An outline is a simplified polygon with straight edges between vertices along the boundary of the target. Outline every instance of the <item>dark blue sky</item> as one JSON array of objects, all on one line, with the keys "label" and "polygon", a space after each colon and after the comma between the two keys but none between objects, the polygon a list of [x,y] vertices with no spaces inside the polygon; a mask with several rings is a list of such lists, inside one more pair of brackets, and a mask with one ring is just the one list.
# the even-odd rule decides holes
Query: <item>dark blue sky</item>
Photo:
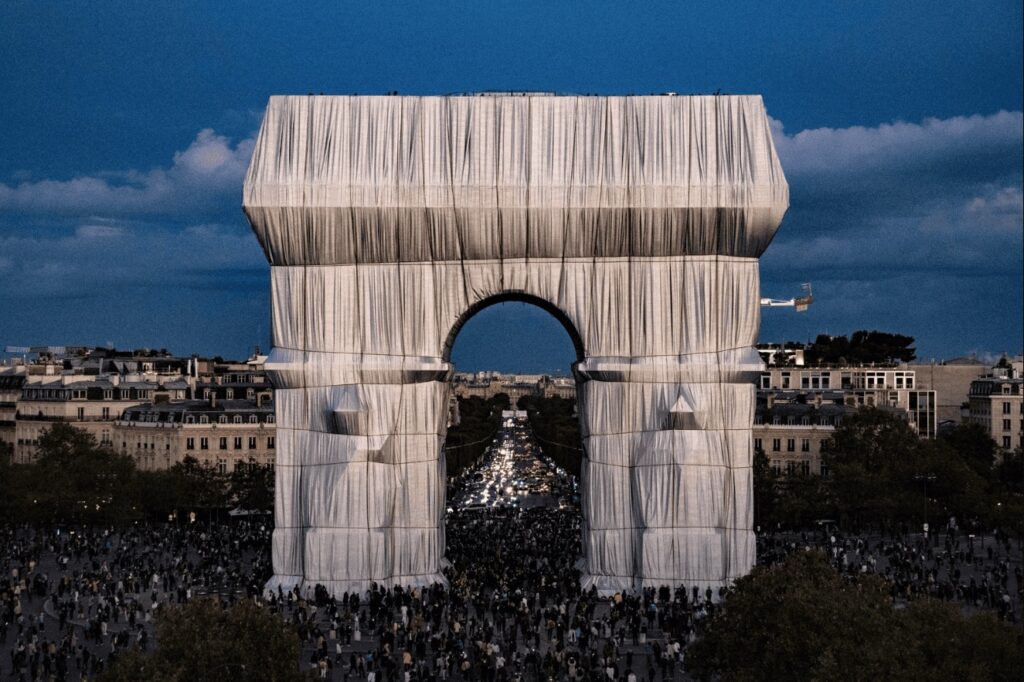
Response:
[{"label": "dark blue sky", "polygon": [[[810,279],[818,301],[808,314],[766,310],[761,338],[777,340],[879,327],[914,334],[923,357],[1020,350],[1022,340],[1022,70],[1021,3],[862,2],[636,3],[456,3],[428,9],[413,3],[364,8],[282,3],[76,3],[35,1],[0,4],[0,336],[1,344],[72,343],[166,346],[174,350],[239,355],[268,336],[267,268],[239,210],[241,178],[266,99],[276,93],[441,93],[493,89],[527,89],[598,93],[701,92],[761,93],[776,124],[776,142],[791,186],[792,208],[762,265],[763,292],[786,298]],[[455,360],[464,369],[548,370],[569,365],[572,345],[556,322],[539,311],[510,304],[483,312],[467,324],[456,343]]]}]

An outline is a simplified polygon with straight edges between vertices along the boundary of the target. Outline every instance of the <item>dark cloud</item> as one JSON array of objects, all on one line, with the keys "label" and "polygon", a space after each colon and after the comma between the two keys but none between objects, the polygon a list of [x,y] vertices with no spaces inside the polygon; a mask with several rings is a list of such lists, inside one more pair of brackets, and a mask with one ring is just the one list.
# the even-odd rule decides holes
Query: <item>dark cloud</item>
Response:
[{"label": "dark cloud", "polygon": [[[807,314],[765,311],[762,339],[809,338],[822,331],[844,333],[860,328],[883,328],[917,335],[923,355],[950,356],[971,350],[996,351],[1021,348],[1022,265],[1021,112],[1002,113],[865,127],[813,129],[790,134],[774,122],[775,141],[791,187],[791,209],[762,264],[763,293],[784,298],[796,294],[802,281],[813,281],[817,302]],[[240,212],[240,189],[252,150],[251,136],[238,142],[206,129],[164,165],[144,171],[125,170],[63,180],[27,179],[0,187],[0,318],[7,320],[11,343],[30,331],[35,341],[63,342],[83,329],[101,336],[133,339],[135,330],[146,330],[147,343],[200,349],[230,343],[217,351],[239,353],[267,335],[267,265]],[[501,311],[516,323],[499,327],[510,340],[519,327],[541,366],[557,367],[572,361],[561,329],[516,310],[494,309],[486,319],[491,327]],[[482,367],[495,342],[476,325],[467,325],[459,339],[459,354],[467,365]],[[174,311],[174,324],[166,321],[160,311]],[[104,333],[102,324],[125,327]],[[125,305],[118,315],[109,308]]]},{"label": "dark cloud", "polygon": [[791,208],[775,241],[762,260],[762,279],[766,293],[785,294],[804,280],[814,281],[817,303],[802,317],[765,314],[762,339],[807,338],[821,331],[844,333],[860,328],[882,327],[916,335],[923,355],[946,357],[970,350],[1019,350],[1021,345],[1022,241],[1024,218],[1021,183],[1022,112],[1002,112],[998,114],[880,125],[874,128],[818,129],[787,135],[780,123],[774,124],[775,142],[791,188]]}]

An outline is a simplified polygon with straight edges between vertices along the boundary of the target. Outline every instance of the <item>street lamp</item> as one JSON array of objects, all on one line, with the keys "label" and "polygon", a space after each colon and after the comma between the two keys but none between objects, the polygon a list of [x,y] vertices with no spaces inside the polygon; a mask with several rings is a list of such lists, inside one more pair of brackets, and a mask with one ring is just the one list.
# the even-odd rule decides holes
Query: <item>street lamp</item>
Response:
[{"label": "street lamp", "polygon": [[928,499],[927,488],[928,482],[934,482],[936,478],[934,474],[918,474],[914,476],[914,481],[923,481],[924,491],[924,517],[923,530],[926,541],[927,539],[929,530],[928,521]]}]

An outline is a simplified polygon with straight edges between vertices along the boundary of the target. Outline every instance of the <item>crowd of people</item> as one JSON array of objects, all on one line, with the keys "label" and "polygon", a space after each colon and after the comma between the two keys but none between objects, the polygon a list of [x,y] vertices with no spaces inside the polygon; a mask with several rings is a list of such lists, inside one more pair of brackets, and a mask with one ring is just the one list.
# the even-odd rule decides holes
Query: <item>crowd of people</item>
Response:
[{"label": "crowd of people", "polygon": [[[155,616],[162,607],[213,594],[224,600],[255,599],[294,625],[303,647],[301,665],[319,679],[384,681],[469,680],[683,680],[686,650],[726,595],[686,585],[604,597],[581,588],[576,562],[580,554],[580,515],[572,506],[452,510],[447,518],[447,585],[410,588],[377,586],[364,593],[328,595],[325,590],[262,593],[269,573],[270,518],[215,523],[182,521],[122,528],[60,528],[0,527],[0,680],[72,680],[96,678],[128,647],[153,648]],[[787,553],[817,546],[826,551],[843,574],[879,573],[890,579],[896,602],[924,594],[962,602],[966,608],[991,608],[1011,622],[1020,618],[1021,566],[1010,557],[1020,546],[1003,537],[970,538],[951,532],[926,542],[920,535],[862,536],[823,529],[805,532],[763,532],[758,539],[761,562],[780,561]]]},{"label": "crowd of people", "polygon": [[[281,608],[297,625],[304,641],[316,643],[309,662],[327,679],[389,680],[661,680],[681,678],[684,647],[713,608],[710,594],[692,594],[683,589],[648,590],[639,595],[621,594],[602,600],[595,590],[581,591],[579,571],[573,566],[579,555],[579,513],[571,508],[536,508],[457,511],[449,516],[447,586],[437,585],[423,589],[379,588],[333,600],[324,593],[307,602],[294,593],[271,595],[271,608]],[[328,624],[326,633],[312,614],[322,612]]]},{"label": "crowd of people", "polygon": [[267,522],[234,521],[230,523],[170,523],[119,528],[62,528],[0,527],[0,647],[8,661],[0,663],[0,679],[33,680],[67,680],[88,679],[100,675],[118,653],[131,646],[151,647],[155,614],[162,605],[184,603],[200,595],[220,595],[233,598],[240,594],[258,594],[269,568],[270,527]]},{"label": "crowd of people", "polygon": [[967,609],[982,608],[993,609],[1001,619],[1015,624],[1020,622],[1024,593],[1020,543],[1001,533],[978,537],[959,532],[953,522],[941,532],[926,536],[922,533],[910,533],[906,529],[888,534],[845,534],[827,526],[810,531],[767,531],[758,534],[758,563],[769,564],[781,561],[788,553],[815,548],[824,551],[840,573],[850,576],[869,573],[881,575],[891,584],[891,594],[895,604],[903,603],[922,595],[963,604]]}]

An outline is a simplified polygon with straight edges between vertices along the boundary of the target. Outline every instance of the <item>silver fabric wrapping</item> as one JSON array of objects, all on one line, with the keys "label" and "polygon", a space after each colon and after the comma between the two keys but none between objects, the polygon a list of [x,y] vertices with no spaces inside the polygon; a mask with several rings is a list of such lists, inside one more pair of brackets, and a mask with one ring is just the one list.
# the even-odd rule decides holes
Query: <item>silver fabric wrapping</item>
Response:
[{"label": "silver fabric wrapping", "polygon": [[583,490],[585,584],[605,592],[661,584],[720,586],[747,572],[754,562],[751,473],[754,378],[762,367],[755,350],[760,315],[758,263],[788,205],[788,189],[771,142],[767,118],[760,97],[620,97],[480,96],[472,97],[272,97],[244,187],[244,208],[272,266],[273,345],[268,367],[278,392],[278,449],[273,578],[267,587],[322,584],[335,593],[379,583],[423,584],[443,579],[444,447],[451,366],[447,360],[453,335],[471,313],[499,297],[518,296],[558,311],[583,352],[575,369],[584,445]]}]

